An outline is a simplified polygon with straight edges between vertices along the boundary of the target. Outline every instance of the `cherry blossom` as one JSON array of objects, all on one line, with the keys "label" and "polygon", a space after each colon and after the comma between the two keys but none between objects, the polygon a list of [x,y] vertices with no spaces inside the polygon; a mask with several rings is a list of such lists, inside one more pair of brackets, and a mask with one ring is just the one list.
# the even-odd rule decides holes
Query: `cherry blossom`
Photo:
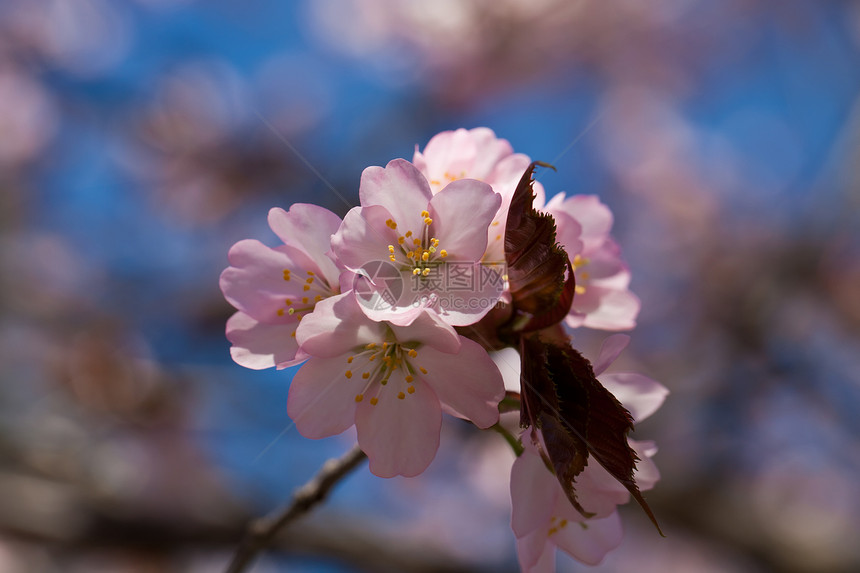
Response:
[{"label": "cherry blossom", "polygon": [[[523,436],[524,452],[515,460],[511,473],[512,528],[517,538],[517,549],[522,571],[529,573],[553,572],[555,549],[559,548],[586,564],[597,564],[621,542],[621,525],[615,506],[629,502],[630,492],[593,459],[576,479],[577,498],[585,510],[594,515],[587,519],[571,505],[556,478],[547,468],[536,445],[529,436]],[[643,420],[659,408],[668,392],[661,384],[637,373],[605,373],[606,369],[627,345],[629,338],[625,335],[614,335],[605,340],[593,368],[601,383],[621,401],[637,422]],[[653,442],[628,440],[639,458],[634,476],[640,491],[651,489],[659,479],[659,473],[651,458],[657,451]]]},{"label": "cherry blossom", "polygon": [[329,256],[331,235],[336,232],[341,222],[340,218],[324,208],[309,204],[294,204],[288,212],[278,208],[270,209],[268,221],[271,228],[284,244],[273,248],[256,240],[246,239],[235,244],[228,253],[230,266],[221,273],[220,286],[225,297],[238,310],[227,322],[226,334],[232,345],[231,354],[235,362],[251,369],[282,368],[299,363],[305,359],[296,341],[296,329],[301,319],[313,310],[318,302],[340,292],[339,277],[341,270]]},{"label": "cherry blossom", "polygon": [[[564,322],[571,328],[584,327],[605,330],[625,330],[634,328],[640,307],[640,300],[628,288],[631,276],[629,268],[622,259],[619,246],[609,237],[614,218],[609,208],[594,195],[575,195],[567,198],[561,192],[542,207],[536,202],[536,207],[549,213],[556,219],[558,240],[565,249],[574,267],[577,286],[571,310]],[[576,228],[568,228],[570,220],[576,223]]]},{"label": "cherry blossom", "polygon": [[[454,131],[441,132],[430,139],[422,153],[416,148],[412,162],[430,182],[431,191],[435,194],[451,182],[468,177],[488,183],[502,197],[502,201],[488,229],[488,243],[484,261],[494,263],[504,263],[504,243],[505,223],[512,196],[519,181],[531,162],[527,155],[513,152],[513,148],[507,140],[498,138],[490,128],[479,127],[468,130],[461,128]],[[535,187],[541,189],[540,184],[536,182]]]},{"label": "cherry blossom", "polygon": [[368,167],[362,174],[360,185],[360,206],[348,211],[340,228],[332,238],[332,250],[340,263],[359,276],[352,289],[364,313],[373,320],[385,320],[400,326],[410,325],[427,307],[437,311],[449,325],[460,326],[475,323],[495,305],[505,287],[500,273],[480,263],[487,246],[487,230],[502,199],[488,184],[472,179],[457,179],[434,195],[426,178],[408,161],[396,158],[385,167]]},{"label": "cherry blossom", "polygon": [[478,428],[488,428],[499,420],[498,404],[505,394],[500,373],[486,352],[476,343],[459,335],[434,312],[423,311],[406,327],[387,322],[377,322],[366,317],[355,297],[346,293],[323,300],[299,325],[296,339],[310,358],[295,375],[289,391],[287,410],[302,435],[309,438],[321,438],[338,434],[355,424],[359,445],[368,457],[371,472],[380,477],[414,476],[424,471],[433,459],[438,447],[443,412],[472,421]]}]

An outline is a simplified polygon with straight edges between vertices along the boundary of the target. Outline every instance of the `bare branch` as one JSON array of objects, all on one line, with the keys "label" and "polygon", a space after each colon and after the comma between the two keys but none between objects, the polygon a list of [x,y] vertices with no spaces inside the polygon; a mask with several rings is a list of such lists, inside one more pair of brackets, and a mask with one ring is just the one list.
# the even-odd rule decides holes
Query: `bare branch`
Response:
[{"label": "bare branch", "polygon": [[323,500],[335,485],[366,459],[366,454],[356,445],[352,450],[340,458],[326,461],[318,473],[308,482],[296,491],[288,505],[252,522],[232,561],[227,569],[227,573],[242,573],[252,562],[260,551],[267,547],[282,528],[303,515]]}]

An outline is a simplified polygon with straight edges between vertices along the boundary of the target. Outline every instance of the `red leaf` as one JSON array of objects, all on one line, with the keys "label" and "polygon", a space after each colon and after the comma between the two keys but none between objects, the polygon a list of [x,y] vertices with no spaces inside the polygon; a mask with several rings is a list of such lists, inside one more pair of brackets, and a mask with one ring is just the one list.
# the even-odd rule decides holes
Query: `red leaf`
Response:
[{"label": "red leaf", "polygon": [[633,475],[638,458],[628,443],[627,436],[633,425],[632,417],[616,398],[598,381],[589,362],[565,340],[549,340],[536,333],[522,336],[520,350],[522,358],[521,391],[522,401],[521,426],[537,428],[542,432],[547,458],[569,500],[579,512],[588,517],[576,498],[575,479],[587,465],[590,455],[627,489],[640,505],[662,535],[659,525],[636,485]]},{"label": "red leaf", "polygon": [[509,286],[512,298],[513,315],[508,325],[510,330],[517,332],[529,332],[542,329],[558,322],[568,313],[573,299],[575,284],[573,269],[566,252],[556,241],[556,229],[555,222],[551,215],[538,212],[533,206],[533,175],[536,166],[553,167],[545,163],[534,162],[528,168],[519,182],[513,196],[506,223],[505,244],[505,253]]}]

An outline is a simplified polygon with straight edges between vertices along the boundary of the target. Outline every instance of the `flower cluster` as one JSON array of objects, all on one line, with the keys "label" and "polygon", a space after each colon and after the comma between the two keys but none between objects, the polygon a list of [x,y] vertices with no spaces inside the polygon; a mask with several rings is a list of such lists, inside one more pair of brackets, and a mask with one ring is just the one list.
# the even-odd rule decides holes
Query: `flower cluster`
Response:
[{"label": "flower cluster", "polygon": [[[384,167],[367,167],[361,175],[358,205],[341,218],[327,210],[307,203],[269,211],[269,225],[283,243],[271,248],[255,240],[240,240],[229,252],[230,265],[221,275],[221,290],[237,311],[226,324],[234,361],[251,369],[300,365],[289,390],[286,409],[303,437],[320,438],[338,434],[353,426],[375,476],[418,476],[433,461],[438,447],[443,413],[467,420],[482,429],[494,427],[507,436],[519,454],[511,473],[512,523],[523,571],[552,571],[556,546],[587,563],[596,563],[620,542],[620,524],[615,507],[634,497],[653,518],[639,491],[651,488],[659,476],[650,458],[657,451],[652,443],[628,440],[633,423],[657,410],[667,391],[659,384],[638,374],[605,374],[606,368],[628,343],[625,334],[608,337],[593,366],[572,347],[562,325],[615,331],[634,328],[640,302],[628,289],[630,273],[610,235],[613,214],[594,196],[556,196],[546,202],[543,187],[531,177],[536,165],[486,128],[439,133],[409,161],[397,158]],[[501,414],[512,402],[520,406],[520,438]],[[501,358],[516,365],[514,376],[496,366]]]}]

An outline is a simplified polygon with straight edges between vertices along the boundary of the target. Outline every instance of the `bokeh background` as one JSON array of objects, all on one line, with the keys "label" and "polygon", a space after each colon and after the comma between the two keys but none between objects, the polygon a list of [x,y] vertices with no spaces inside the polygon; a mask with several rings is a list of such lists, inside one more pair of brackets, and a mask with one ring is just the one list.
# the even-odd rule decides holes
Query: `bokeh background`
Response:
[{"label": "bokeh background", "polygon": [[[348,450],[354,436],[305,441],[290,425],[285,406],[291,371],[247,371],[231,363],[223,329],[231,310],[220,294],[217,280],[230,245],[246,237],[276,243],[265,222],[268,208],[312,201],[342,214],[355,204],[361,169],[411,154],[439,130],[488,125],[520,151],[559,168],[540,173],[548,192],[598,194],[616,213],[615,234],[633,271],[632,289],[644,304],[623,365],[657,378],[673,392],[663,409],[637,429],[636,439],[657,439],[663,480],[647,497],[669,537],[660,539],[636,506],[625,508],[626,541],[594,570],[560,558],[560,571],[848,573],[860,570],[860,195],[860,3],[844,0],[433,0],[125,0],[3,0],[0,4],[0,572],[206,572],[223,570],[248,519],[282,504],[327,458]],[[440,456],[419,478],[380,480],[361,468],[340,485],[327,505],[287,532],[254,572],[450,571],[516,571],[502,440],[453,422],[445,426]],[[593,352],[604,334],[576,332],[578,346]]]}]

